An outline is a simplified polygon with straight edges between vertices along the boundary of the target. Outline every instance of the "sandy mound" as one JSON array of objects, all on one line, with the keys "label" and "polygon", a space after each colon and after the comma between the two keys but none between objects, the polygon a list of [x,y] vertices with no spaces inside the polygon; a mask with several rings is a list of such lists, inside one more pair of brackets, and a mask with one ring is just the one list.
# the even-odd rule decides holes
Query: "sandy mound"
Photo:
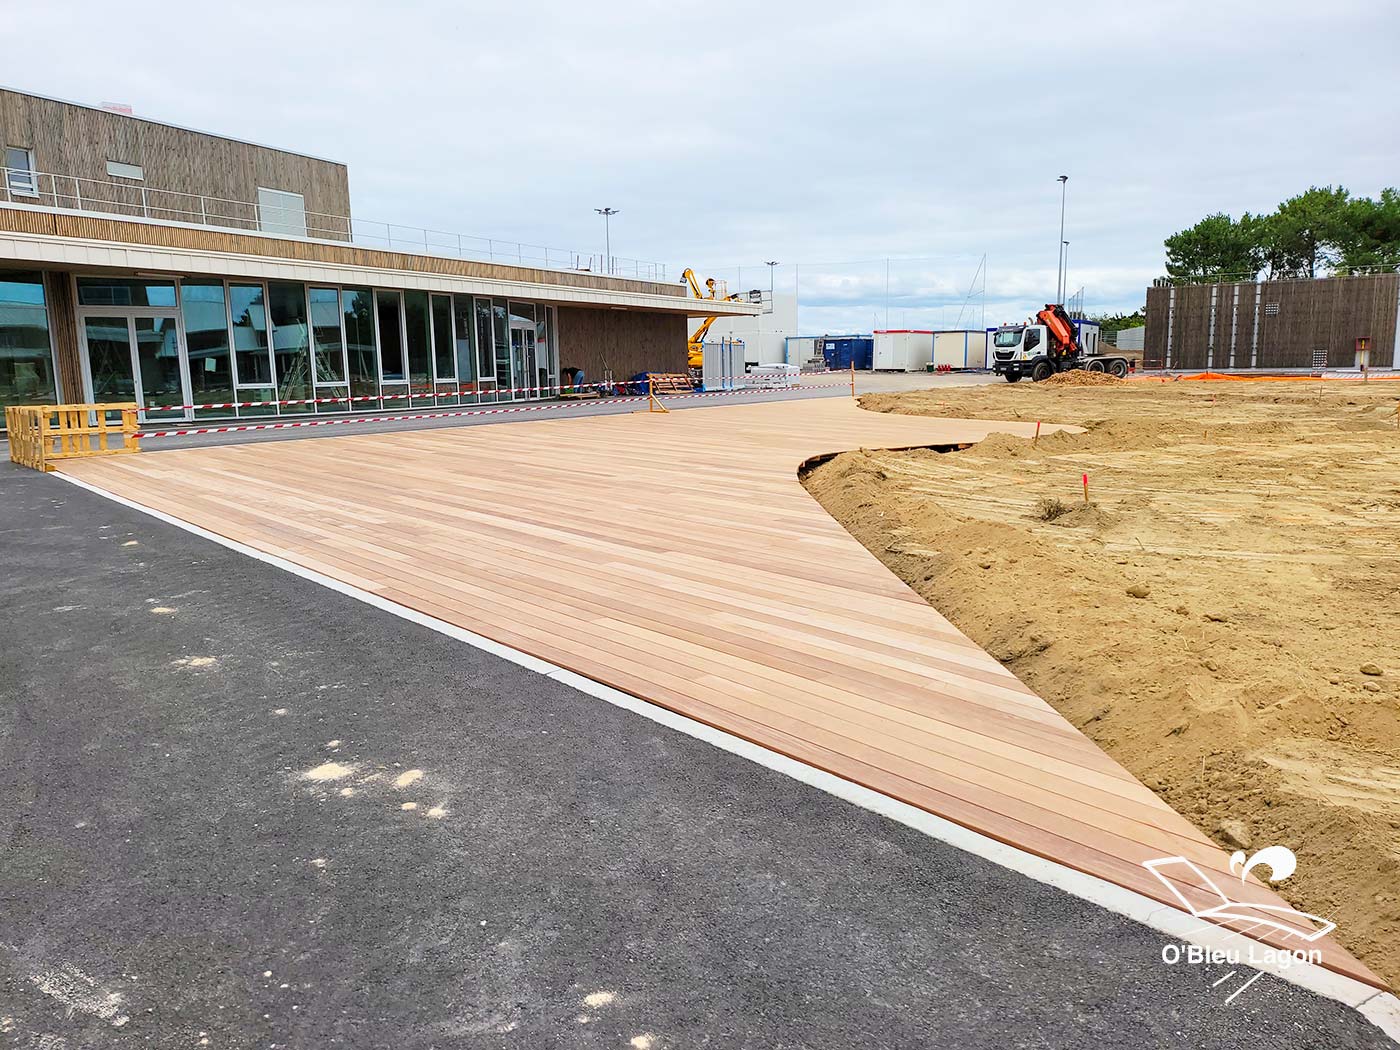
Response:
[{"label": "sandy mound", "polygon": [[1055,387],[1085,387],[1114,386],[1122,384],[1124,380],[1102,372],[1093,372],[1080,369],[1057,373],[1044,381],[1044,385]]},{"label": "sandy mound", "polygon": [[[861,404],[876,410],[957,417],[1056,421],[1084,426],[1085,434],[1046,433],[1036,442],[997,434],[961,453],[867,451],[842,455],[810,472],[807,487],[873,553],[1114,757],[1223,846],[1225,821],[1242,823],[1253,849],[1279,842],[1298,853],[1299,870],[1277,888],[1294,904],[1337,921],[1339,939],[1384,978],[1400,982],[1400,647],[1400,440],[1395,423],[1400,385],[1292,383],[1123,383],[1106,377],[1103,391],[1021,383],[867,396]],[[1057,499],[1062,511],[1047,517],[1038,504]],[[1083,503],[1081,476],[1089,473],[1092,504]]]}]

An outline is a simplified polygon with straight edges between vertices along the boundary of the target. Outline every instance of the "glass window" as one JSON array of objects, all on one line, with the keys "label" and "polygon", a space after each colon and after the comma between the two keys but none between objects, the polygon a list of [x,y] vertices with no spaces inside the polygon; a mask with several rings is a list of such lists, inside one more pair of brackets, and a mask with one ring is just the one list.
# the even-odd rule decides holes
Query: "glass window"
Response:
[{"label": "glass window", "polygon": [[535,382],[540,389],[538,393],[542,396],[547,393],[553,393],[555,369],[549,349],[547,317],[547,309],[542,305],[536,305],[536,325],[535,348],[538,377]]},{"label": "glass window", "polygon": [[1020,343],[1022,329],[1012,329],[998,330],[995,335],[993,341],[995,347],[1006,348],[1017,347]]},{"label": "glass window", "polygon": [[453,310],[455,321],[455,340],[456,362],[458,381],[463,384],[467,384],[475,377],[476,367],[473,338],[475,330],[472,299],[462,296],[456,296],[453,301]]},{"label": "glass window", "polygon": [[492,380],[495,375],[492,327],[492,312],[490,300],[485,299],[475,299],[478,358],[480,369],[480,375],[483,380]]},{"label": "glass window", "polygon": [[175,284],[173,280],[112,278],[104,277],[82,277],[77,280],[79,306],[117,306],[156,307],[172,308],[176,306]]},{"label": "glass window", "polygon": [[41,273],[0,273],[0,405],[17,405],[54,403],[56,399],[53,364],[44,288]]},{"label": "glass window", "polygon": [[[426,403],[431,403],[434,389],[429,327],[429,305],[427,292],[410,290],[403,293],[404,312],[407,341],[406,345],[411,393],[418,394],[427,393]],[[409,403],[421,403],[417,398]]]},{"label": "glass window", "polygon": [[511,354],[508,325],[507,304],[501,300],[492,300],[492,312],[495,358],[494,373],[498,381],[498,388],[509,388],[515,385],[512,379]]},{"label": "glass window", "polygon": [[403,382],[406,376],[400,321],[400,299],[397,292],[375,292],[378,327],[378,336],[382,376],[385,381]]},{"label": "glass window", "polygon": [[435,375],[438,380],[452,380],[456,378],[455,351],[453,335],[452,304],[451,297],[446,295],[432,295],[431,300],[431,313]]},{"label": "glass window", "polygon": [[315,379],[318,384],[344,383],[346,378],[342,342],[340,295],[336,288],[311,288],[309,293],[311,323],[315,353]]},{"label": "glass window", "polygon": [[[216,280],[182,280],[180,294],[188,355],[192,399],[195,404],[227,403],[235,400],[231,358],[228,337],[228,320],[224,284]],[[195,409],[196,417],[232,415],[232,409]]]},{"label": "glass window", "polygon": [[[140,404],[148,417],[163,415],[184,416],[182,375],[176,320],[172,317],[138,317],[132,319],[135,333],[141,391]],[[176,406],[168,412],[162,413],[151,410],[168,406]]]},{"label": "glass window", "polygon": [[130,335],[126,317],[110,317],[88,316],[83,320],[92,396],[95,402],[134,402],[136,388],[132,361]]},{"label": "glass window", "polygon": [[271,366],[267,351],[267,328],[263,289],[261,285],[230,284],[229,289],[230,315],[232,319],[237,385],[270,387],[272,382]]},{"label": "glass window", "polygon": [[113,177],[144,181],[144,171],[143,166],[109,160],[106,165],[107,174]]},{"label": "glass window", "polygon": [[[315,397],[311,367],[305,287],[301,284],[285,282],[269,282],[268,297],[279,400],[304,400]],[[306,412],[315,410],[313,405],[280,406],[282,412]]]},{"label": "glass window", "polygon": [[4,165],[6,169],[6,184],[10,193],[23,196],[38,197],[38,178],[34,171],[33,152],[27,148],[7,147],[4,154]]},{"label": "glass window", "polygon": [[369,289],[344,288],[341,294],[341,305],[350,377],[351,395],[358,397],[371,397],[379,393],[379,384],[374,333],[373,294]]},{"label": "glass window", "polygon": [[302,194],[288,191],[259,187],[257,191],[258,205],[259,229],[272,233],[298,237],[307,237],[307,227],[305,202]]}]

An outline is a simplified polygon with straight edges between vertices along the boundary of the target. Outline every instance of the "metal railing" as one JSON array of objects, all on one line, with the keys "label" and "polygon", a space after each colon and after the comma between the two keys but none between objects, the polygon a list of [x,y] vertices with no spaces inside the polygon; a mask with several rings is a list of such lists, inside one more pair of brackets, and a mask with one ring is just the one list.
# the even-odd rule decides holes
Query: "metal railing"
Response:
[{"label": "metal railing", "polygon": [[1339,277],[1364,276],[1383,276],[1400,272],[1400,264],[1392,265],[1383,264],[1348,266],[1341,263],[1330,264],[1325,270],[1314,275],[1292,273],[1271,275],[1265,271],[1245,272],[1221,272],[1209,275],[1172,277],[1162,276],[1153,279],[1153,286],[1158,287],[1242,283],[1267,283],[1304,282]]},{"label": "metal railing", "polygon": [[392,251],[663,282],[668,281],[666,264],[551,247],[425,228],[150,187],[143,183],[95,180],[69,175],[0,167],[4,202],[48,209],[108,215],[335,242]]}]

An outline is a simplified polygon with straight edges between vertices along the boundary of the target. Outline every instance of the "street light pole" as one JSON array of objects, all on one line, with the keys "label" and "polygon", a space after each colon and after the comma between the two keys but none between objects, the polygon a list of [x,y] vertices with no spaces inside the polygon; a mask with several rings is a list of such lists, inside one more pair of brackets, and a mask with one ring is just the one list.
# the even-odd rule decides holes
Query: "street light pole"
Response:
[{"label": "street light pole", "polygon": [[609,207],[595,208],[595,212],[603,216],[605,220],[605,268],[607,273],[612,274],[612,264],[610,248],[610,217],[619,213],[619,210]]},{"label": "street light pole", "polygon": [[765,263],[770,268],[770,304],[772,303],[774,292],[774,276],[775,268],[780,262],[773,260]]},{"label": "street light pole", "polygon": [[1066,240],[1062,240],[1062,267],[1063,275],[1062,279],[1063,285],[1061,299],[1068,294],[1068,251],[1070,242]]},{"label": "street light pole", "polygon": [[1057,284],[1056,303],[1063,304],[1064,259],[1064,241],[1065,205],[1068,175],[1061,175],[1057,178],[1062,187],[1062,204],[1060,222],[1060,244],[1059,267],[1057,271]]}]

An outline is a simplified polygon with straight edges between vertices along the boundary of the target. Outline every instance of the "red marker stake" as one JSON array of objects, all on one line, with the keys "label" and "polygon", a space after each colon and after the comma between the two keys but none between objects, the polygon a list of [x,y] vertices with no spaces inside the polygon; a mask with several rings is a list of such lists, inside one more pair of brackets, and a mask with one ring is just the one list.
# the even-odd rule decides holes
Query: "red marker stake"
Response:
[{"label": "red marker stake", "polygon": [[1089,501],[1089,485],[1087,472],[1082,475],[1082,480],[1084,495],[1084,500],[1087,504]]},{"label": "red marker stake", "polygon": [[1041,427],[1041,421],[1036,421],[1036,427],[1035,434],[1033,440],[1033,449],[1038,442],[1038,438],[1040,433]]}]

